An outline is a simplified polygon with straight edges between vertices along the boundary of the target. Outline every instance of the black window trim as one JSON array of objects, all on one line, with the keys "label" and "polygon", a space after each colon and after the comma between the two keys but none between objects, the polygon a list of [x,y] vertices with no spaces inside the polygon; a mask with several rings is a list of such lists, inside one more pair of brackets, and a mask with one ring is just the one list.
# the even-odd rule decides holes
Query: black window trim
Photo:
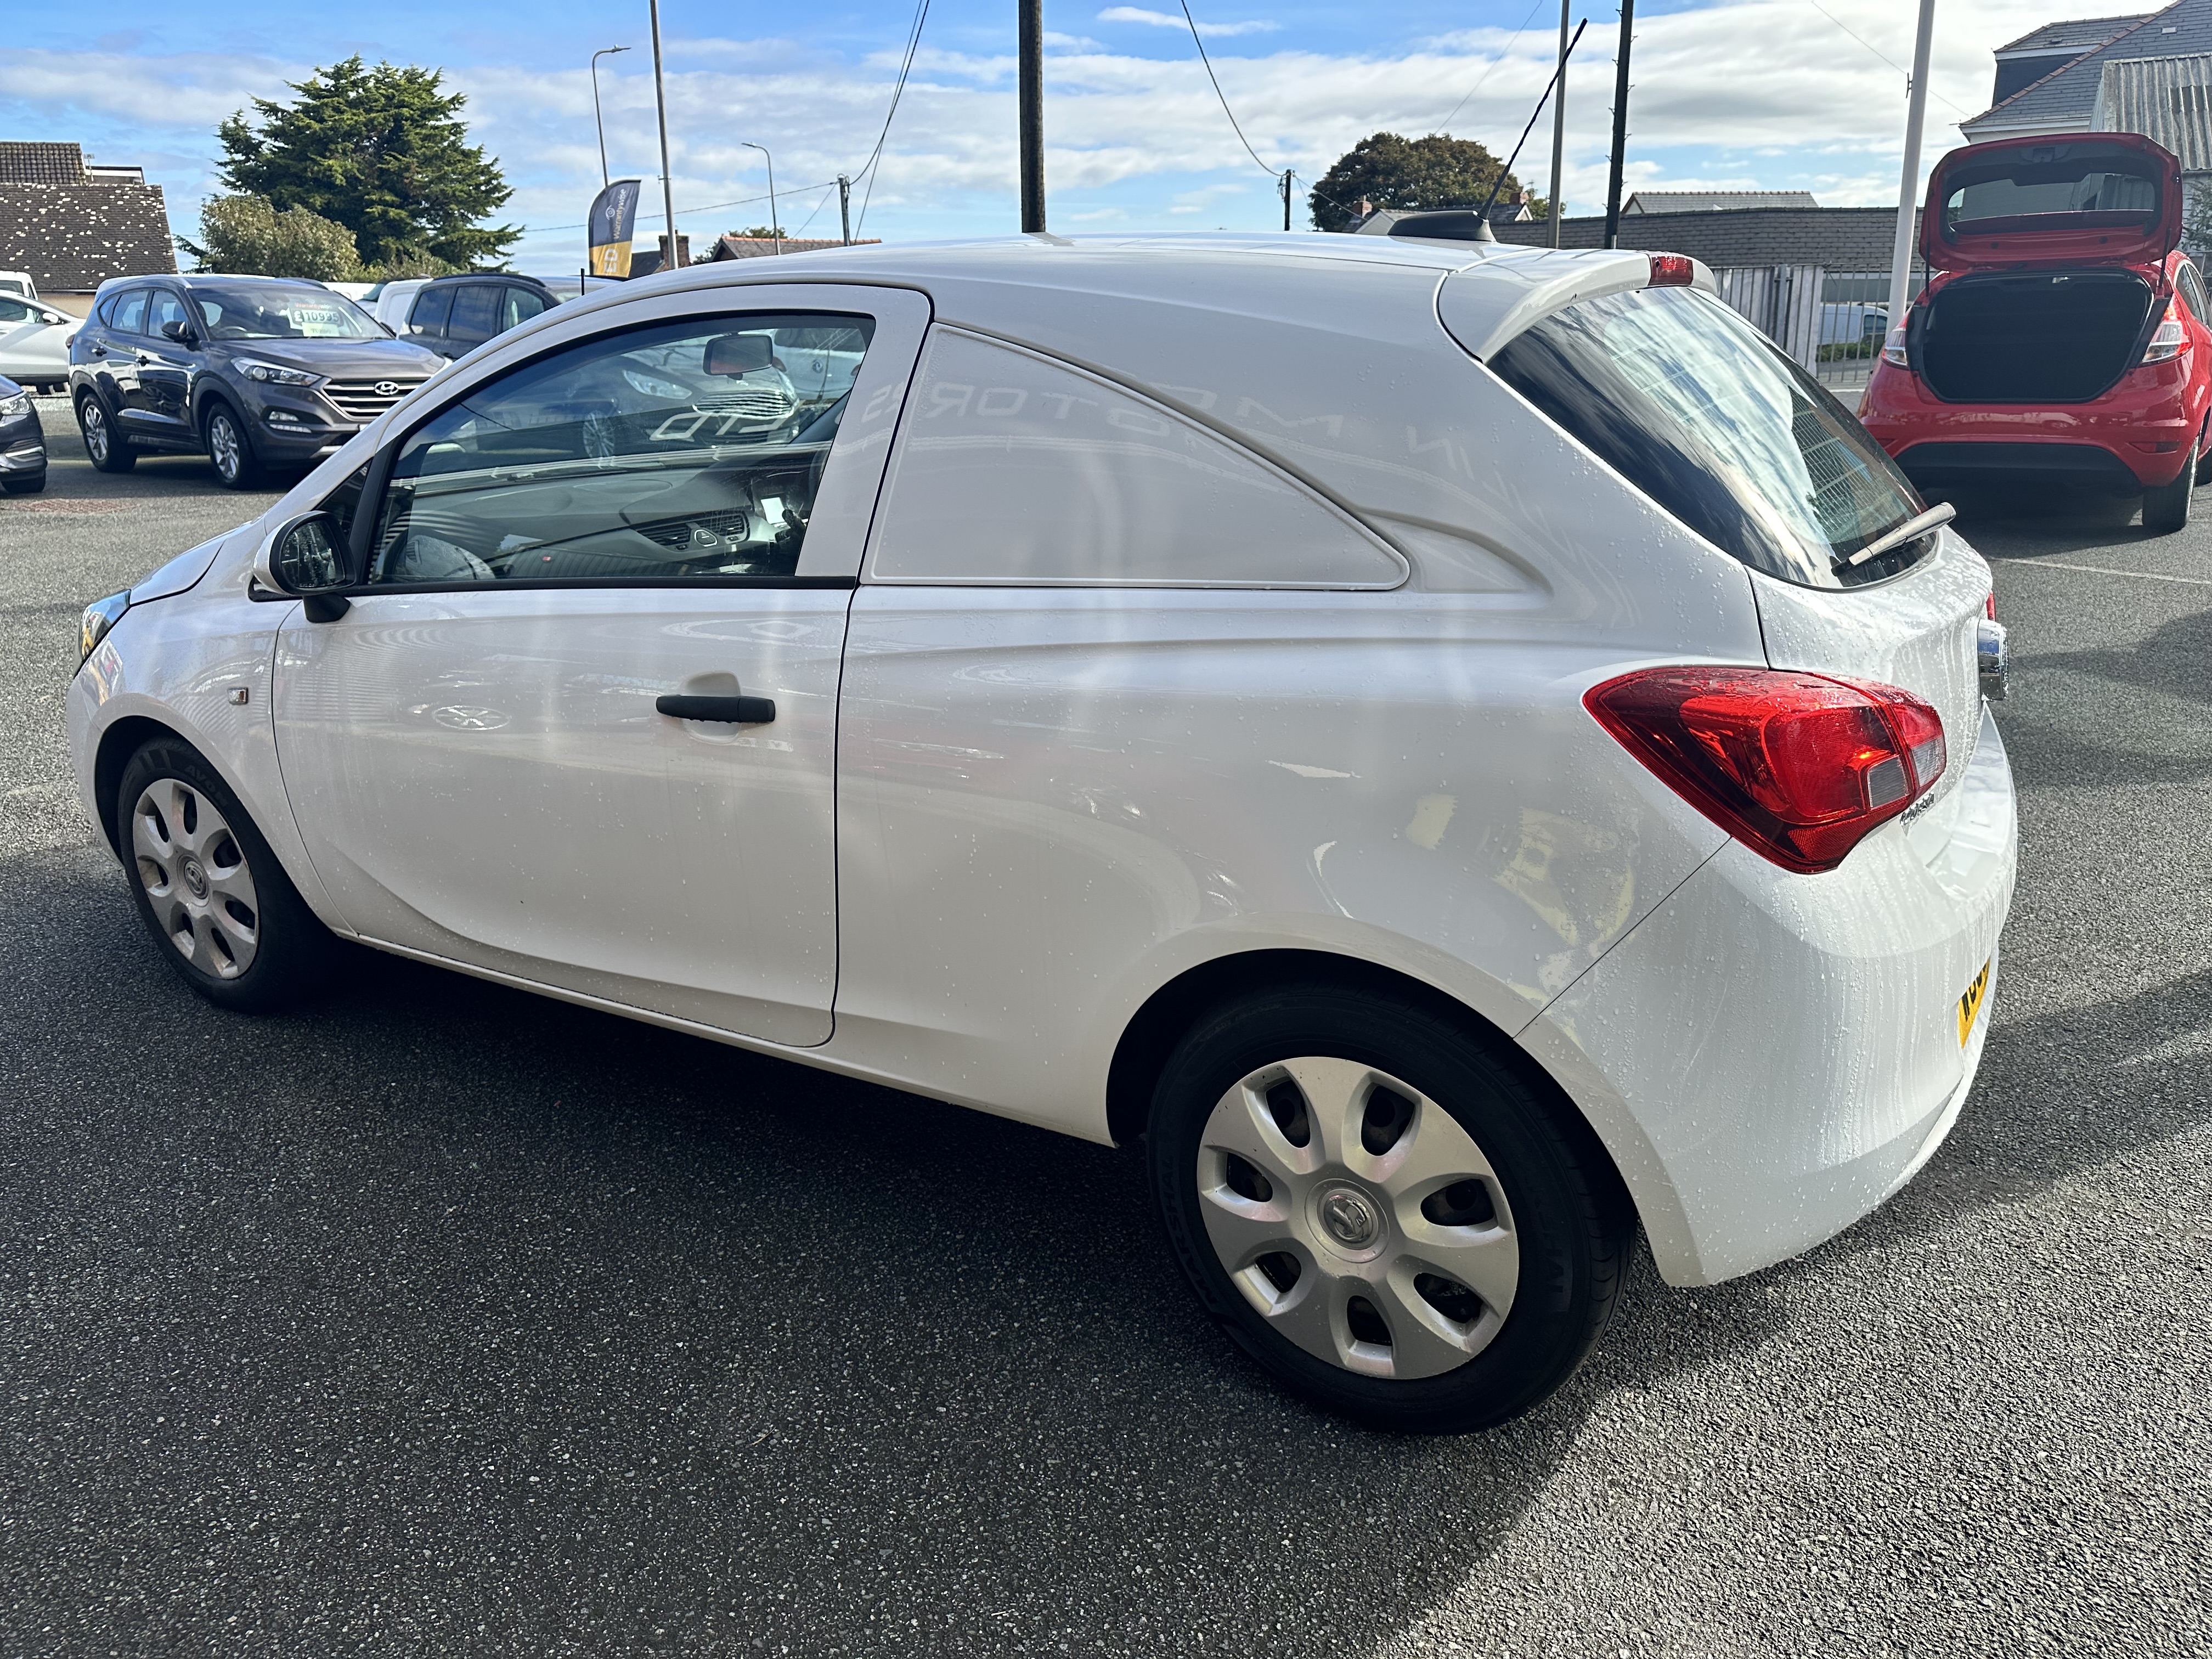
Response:
[{"label": "black window trim", "polygon": [[[357,577],[345,587],[331,591],[350,599],[404,593],[661,587],[858,588],[860,576],[810,574],[657,578],[577,578],[473,582],[371,585],[365,580],[386,489],[398,453],[417,431],[455,406],[544,359],[576,348],[672,321],[704,321],[762,314],[782,316],[810,314],[801,307],[754,307],[693,313],[685,316],[624,322],[546,346],[501,368],[496,374],[474,382],[412,418],[404,428],[388,430],[370,462],[349,541],[349,563]],[[823,317],[852,316],[853,309],[823,309]],[[880,312],[870,312],[871,322],[881,325]]]}]

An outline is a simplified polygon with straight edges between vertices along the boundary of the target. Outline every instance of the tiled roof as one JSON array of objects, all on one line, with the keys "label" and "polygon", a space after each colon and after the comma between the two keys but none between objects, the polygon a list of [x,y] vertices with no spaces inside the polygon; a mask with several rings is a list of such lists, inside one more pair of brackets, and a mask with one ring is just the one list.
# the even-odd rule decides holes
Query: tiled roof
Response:
[{"label": "tiled roof", "polygon": [[1961,125],[1970,140],[1980,137],[1974,129],[1985,125],[2002,131],[2020,124],[2052,130],[2088,129],[2094,114],[2103,64],[2111,59],[2192,55],[2212,52],[2212,0],[2176,0],[2176,3],[2149,15],[2107,42],[2084,53]]},{"label": "tiled roof", "polygon": [[2094,121],[2097,130],[2133,132],[2149,137],[2180,158],[2185,173],[2212,172],[2212,54],[2187,57],[2109,60],[2103,64]]},{"label": "tiled roof", "polygon": [[1808,191],[1638,191],[1623,205],[1623,213],[1650,213],[1737,210],[1758,207],[1791,207],[1814,208],[1819,205]]},{"label": "tiled roof", "polygon": [[42,293],[85,293],[112,276],[175,271],[174,253],[161,191],[158,186],[97,184],[60,185],[0,181],[0,268],[28,272]]},{"label": "tiled roof", "polygon": [[30,183],[56,185],[73,185],[85,182],[86,171],[81,146],[74,143],[0,141],[0,183]]},{"label": "tiled roof", "polygon": [[[1620,222],[1620,245],[1632,249],[1688,254],[1717,269],[1786,264],[1816,264],[1838,272],[1866,273],[1885,271],[1891,264],[1897,218],[1895,208],[1826,208],[1781,207],[1626,216]],[[1602,246],[1603,216],[1567,217],[1561,224],[1563,246],[1584,249]],[[1499,241],[1522,245],[1547,245],[1549,228],[1543,221],[1495,226]]]},{"label": "tiled roof", "polygon": [[2049,52],[2070,48],[2076,52],[2086,51],[2111,40],[2126,29],[2145,20],[2149,13],[2063,21],[2045,25],[1996,49],[1996,53]]}]

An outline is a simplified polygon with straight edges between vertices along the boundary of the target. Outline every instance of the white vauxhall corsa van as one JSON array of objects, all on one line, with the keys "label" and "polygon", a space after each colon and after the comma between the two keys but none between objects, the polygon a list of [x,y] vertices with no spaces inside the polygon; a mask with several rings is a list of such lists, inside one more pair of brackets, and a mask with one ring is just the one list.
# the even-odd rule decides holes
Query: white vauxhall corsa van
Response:
[{"label": "white vauxhall corsa van", "polygon": [[835,252],[672,272],[565,305],[501,337],[374,422],[264,516],[88,609],[67,722],[83,793],[167,959],[213,1003],[263,1011],[356,963],[333,937],[1104,1142],[1142,1143],[1168,1239],[1206,1309],[1252,1358],[1309,1399],[1375,1425],[1459,1431],[1522,1412],[1561,1385],[1603,1329],[1638,1224],[1669,1282],[1711,1284],[1798,1254],[1873,1210],[1931,1155],[1975,1076],[2015,864],[2014,786],[1984,696],[2002,688],[1989,570],[1833,399],[1712,295],[1710,272],[1678,256],[1291,236],[1006,241]]}]

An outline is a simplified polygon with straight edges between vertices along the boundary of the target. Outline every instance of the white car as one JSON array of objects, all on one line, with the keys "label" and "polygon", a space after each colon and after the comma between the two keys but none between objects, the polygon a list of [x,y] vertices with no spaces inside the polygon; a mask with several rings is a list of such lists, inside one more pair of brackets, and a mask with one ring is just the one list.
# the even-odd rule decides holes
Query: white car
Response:
[{"label": "white car", "polygon": [[80,321],[38,301],[0,292],[0,376],[35,390],[64,388],[71,374],[68,340]]},{"label": "white car", "polygon": [[[67,723],[82,792],[166,957],[210,1001],[252,1011],[283,1005],[328,971],[333,937],[1107,1143],[1142,1144],[1171,1246],[1208,1310],[1254,1359],[1313,1401],[1377,1425],[1465,1430],[1529,1407],[1565,1380],[1605,1325],[1638,1224],[1669,1282],[1710,1285],[1803,1252],[1875,1208],[1932,1154],[1974,1079],[2015,865],[2014,785],[1984,692],[2002,667],[1987,568],[1832,398],[1711,295],[1711,273],[1678,256],[1302,237],[996,241],[701,267],[565,305],[500,337],[380,418],[265,515],[88,609]],[[859,357],[848,393],[811,399],[811,368],[763,386],[760,365]]]}]

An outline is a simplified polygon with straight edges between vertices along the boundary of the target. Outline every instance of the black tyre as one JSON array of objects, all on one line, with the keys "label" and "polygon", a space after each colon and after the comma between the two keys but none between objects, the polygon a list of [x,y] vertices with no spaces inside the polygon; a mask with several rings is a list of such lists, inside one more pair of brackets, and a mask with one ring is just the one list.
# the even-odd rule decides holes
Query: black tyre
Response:
[{"label": "black tyre", "polygon": [[126,439],[117,431],[106,409],[94,392],[88,391],[79,394],[76,406],[78,422],[88,459],[96,470],[110,473],[128,473],[135,465],[138,455]]},{"label": "black tyre", "polygon": [[219,482],[229,489],[243,490],[259,487],[264,479],[264,469],[254,450],[246,422],[225,402],[213,398],[202,414],[203,441]]},{"label": "black tyre", "polygon": [[168,962],[196,992],[226,1008],[251,1012],[272,1012],[295,1004],[321,988],[334,966],[340,946],[301,897],[260,833],[219,775],[191,746],[173,737],[148,743],[125,767],[112,805],[123,857],[140,916]]},{"label": "black tyre", "polygon": [[2170,484],[2146,491],[2143,497],[2142,522],[2145,532],[2154,534],[2173,533],[2185,527],[2189,522],[2196,479],[2193,466],[2186,466]]},{"label": "black tyre", "polygon": [[1252,994],[1226,1005],[1197,1024],[1170,1056],[1155,1091],[1147,1147],[1152,1183],[1170,1244],[1203,1304],[1234,1341],[1268,1371],[1315,1404],[1378,1428],[1437,1433],[1480,1430],[1529,1409],[1565,1383],[1601,1334],[1619,1291],[1632,1223],[1624,1194],[1594,1136],[1569,1105],[1506,1060],[1475,1022],[1413,1000],[1316,984]]}]

